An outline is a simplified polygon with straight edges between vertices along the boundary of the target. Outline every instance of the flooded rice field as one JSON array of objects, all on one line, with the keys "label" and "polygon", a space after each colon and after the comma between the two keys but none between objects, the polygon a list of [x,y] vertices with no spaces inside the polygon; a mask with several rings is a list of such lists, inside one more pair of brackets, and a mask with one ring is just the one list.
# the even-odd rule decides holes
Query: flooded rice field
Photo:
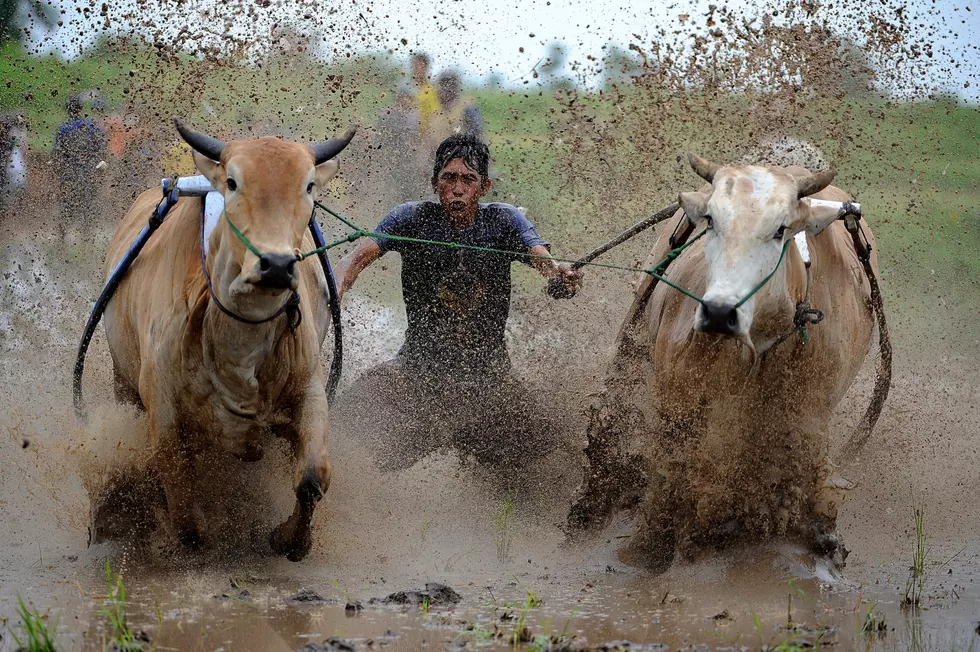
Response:
[{"label": "flooded rice field", "polygon": [[[50,16],[38,2],[2,2],[0,225],[0,652],[19,650],[550,650],[974,650],[980,647],[980,180],[976,8],[945,0],[901,2],[623,3],[608,0],[587,11],[567,3],[488,4],[466,16],[439,3],[276,3],[231,3],[181,3],[113,3]],[[404,201],[427,197],[436,144],[450,134],[475,132],[491,147],[484,200],[519,205],[556,256],[574,259],[685,193],[695,214],[697,189],[719,172],[706,159],[738,165],[778,153],[778,164],[838,170],[833,183],[859,202],[873,232],[894,356],[891,391],[872,436],[857,458],[832,469],[846,491],[836,522],[847,562],[841,568],[795,540],[737,528],[720,536],[727,545],[689,547],[660,574],[645,568],[627,542],[652,521],[634,499],[594,531],[568,531],[569,512],[583,479],[591,406],[601,392],[638,277],[665,225],[640,235],[585,268],[582,290],[571,300],[552,301],[533,267],[515,264],[505,336],[516,381],[534,401],[530,416],[554,430],[557,445],[539,458],[467,457],[442,447],[406,469],[380,469],[371,442],[383,417],[361,398],[356,380],[397,354],[408,328],[398,255],[373,265],[343,298],[344,371],[329,417],[330,484],[313,517],[311,551],[298,563],[273,554],[268,535],[295,508],[294,470],[286,443],[262,440],[251,463],[221,452],[202,457],[190,532],[172,527],[160,478],[168,460],[155,447],[145,413],[114,401],[113,366],[105,328],[98,328],[86,361],[84,420],[72,408],[72,369],[85,322],[100,291],[112,232],[135,197],[162,177],[215,169],[215,142],[273,135],[301,143],[317,141],[361,127],[340,158],[340,173],[318,197],[367,229]],[[717,464],[697,468],[719,507],[777,530],[802,503],[809,476],[767,461],[793,459],[795,440],[772,440],[735,422],[709,443]],[[872,396],[879,351],[873,335],[870,352],[826,427],[830,459],[837,460]],[[793,435],[810,427],[806,409],[836,402],[785,387],[809,375],[774,376],[784,391],[754,391],[758,402],[792,416]],[[171,115],[214,137],[196,162],[172,125]],[[439,299],[468,309],[485,295],[445,280]],[[790,242],[775,250],[789,226],[774,223],[759,241],[770,247],[777,270]],[[102,134],[98,155],[64,145],[70,134]],[[739,487],[737,470],[772,471],[772,484]],[[351,230],[320,214],[327,241],[345,238]],[[828,378],[852,362],[841,357],[812,362]],[[785,215],[811,214],[795,187]],[[687,439],[687,430],[661,414],[666,435]],[[706,198],[699,208],[705,231],[716,222]],[[829,277],[817,259],[813,287]],[[328,334],[321,362],[326,376],[331,348]],[[808,322],[818,341],[829,325]],[[353,247],[331,251],[334,264]]]},{"label": "flooded rice field", "polygon": [[[531,291],[518,292],[509,329],[515,368],[537,370],[527,380],[563,418],[560,449],[519,474],[498,474],[446,454],[436,454],[405,471],[381,473],[344,422],[331,423],[333,481],[316,517],[313,552],[299,564],[270,556],[265,535],[290,506],[284,450],[254,464],[229,461],[215,491],[233,494],[233,500],[206,506],[220,531],[211,548],[195,554],[181,549],[164,525],[120,541],[90,545],[90,488],[145,461],[145,424],[137,414],[111,402],[104,335],[96,336],[85,384],[90,420],[81,425],[71,411],[70,374],[76,343],[97,285],[103,234],[63,247],[41,222],[7,228],[4,246],[0,520],[0,614],[4,626],[0,649],[16,650],[17,600],[24,599],[56,632],[61,649],[100,649],[116,635],[109,615],[120,602],[105,572],[124,578],[127,626],[156,649],[293,650],[510,648],[541,649],[844,649],[967,650],[980,642],[980,555],[976,424],[980,422],[976,348],[934,358],[927,348],[898,345],[894,388],[877,431],[858,463],[843,472],[854,484],[841,511],[840,530],[850,554],[842,571],[789,543],[745,546],[676,563],[659,577],[622,562],[618,553],[633,527],[626,512],[601,532],[569,538],[562,527],[581,474],[585,402],[597,386],[613,334],[609,322],[571,304],[554,302],[530,315]],[[405,314],[382,303],[383,289],[399,272],[394,265],[348,301],[347,364],[341,393],[360,372],[395,353]],[[581,296],[582,305],[602,303],[614,314],[626,308],[621,278],[597,272]],[[916,509],[922,509],[925,547],[921,609],[903,608],[916,548]],[[873,378],[870,363],[835,421],[843,433],[863,410]]]}]

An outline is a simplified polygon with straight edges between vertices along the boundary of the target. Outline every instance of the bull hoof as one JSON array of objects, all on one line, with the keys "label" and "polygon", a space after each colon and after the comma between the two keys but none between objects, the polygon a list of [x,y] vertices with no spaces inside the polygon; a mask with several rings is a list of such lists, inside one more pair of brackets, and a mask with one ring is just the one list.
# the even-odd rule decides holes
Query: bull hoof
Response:
[{"label": "bull hoof", "polygon": [[635,567],[643,568],[655,574],[660,574],[666,572],[672,564],[675,556],[675,535],[672,529],[661,527],[641,527],[631,538],[627,546],[618,552],[618,557],[622,562]]},{"label": "bull hoof", "polygon": [[832,561],[837,568],[843,568],[849,553],[843,542],[841,535],[837,531],[834,523],[829,523],[822,520],[812,524],[809,539],[809,547],[813,553],[824,557]]},{"label": "bull hoof", "polygon": [[200,550],[204,544],[204,538],[199,530],[195,527],[186,527],[181,530],[178,536],[181,545],[192,550]]},{"label": "bull hoof", "polygon": [[275,528],[270,535],[269,540],[270,547],[277,555],[284,556],[290,561],[298,562],[304,559],[310,552],[312,545],[312,537],[310,528],[299,528],[294,525],[293,519],[289,519]]},{"label": "bull hoof", "polygon": [[567,518],[567,528],[569,532],[578,532],[595,528],[602,523],[611,510],[611,506],[608,501],[598,500],[586,493],[582,493],[575,501],[570,508]]},{"label": "bull hoof", "polygon": [[171,524],[181,545],[189,549],[196,551],[204,547],[206,541],[204,524],[205,520],[203,514],[198,506],[195,505],[189,513],[180,515],[176,518],[171,515]]}]

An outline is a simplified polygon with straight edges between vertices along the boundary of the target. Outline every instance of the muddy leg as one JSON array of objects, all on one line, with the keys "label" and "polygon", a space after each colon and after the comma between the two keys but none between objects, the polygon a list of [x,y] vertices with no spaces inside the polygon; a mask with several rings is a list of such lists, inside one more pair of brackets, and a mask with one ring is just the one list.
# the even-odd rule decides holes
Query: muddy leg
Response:
[{"label": "muddy leg", "polygon": [[649,474],[651,478],[642,512],[642,517],[636,531],[630,539],[626,547],[618,554],[622,561],[634,566],[645,568],[655,573],[661,573],[667,571],[674,560],[676,547],[676,509],[667,479],[661,474],[653,472]]},{"label": "muddy leg", "polygon": [[835,472],[836,467],[826,455],[818,470],[816,490],[807,530],[802,533],[813,552],[832,558],[839,567],[843,567],[848,553],[836,526],[838,511],[846,492],[853,487],[851,483]]},{"label": "muddy leg", "polygon": [[299,561],[307,556],[312,546],[311,526],[315,507],[329,486],[330,476],[330,465],[327,449],[328,410],[322,379],[315,378],[308,390],[305,403],[299,410],[299,418],[295,428],[290,428],[285,434],[290,438],[293,449],[295,466],[294,483],[296,502],[292,515],[284,522],[275,528],[270,536],[270,546],[274,552],[287,557],[291,561]]},{"label": "muddy leg", "polygon": [[590,409],[590,420],[587,433],[588,442],[584,451],[587,461],[582,484],[579,488],[567,518],[567,524],[571,531],[600,527],[609,517],[615,508],[634,503],[638,500],[646,482],[641,461],[633,456],[626,456],[621,451],[621,446],[642,422],[642,415],[629,408],[627,403],[621,403],[611,398],[622,394],[614,389],[605,389],[594,401]]},{"label": "muddy leg", "polygon": [[141,410],[145,410],[144,406],[140,398],[138,390],[131,385],[119,372],[114,363],[113,365],[113,383],[114,395],[117,402],[123,404],[133,405]]},{"label": "muddy leg", "polygon": [[199,548],[204,543],[203,528],[203,515],[195,499],[195,482],[193,454],[185,433],[181,432],[171,424],[165,425],[158,423],[152,414],[150,420],[151,440],[158,442],[156,454],[158,469],[165,493],[169,517],[181,544],[193,548]]}]

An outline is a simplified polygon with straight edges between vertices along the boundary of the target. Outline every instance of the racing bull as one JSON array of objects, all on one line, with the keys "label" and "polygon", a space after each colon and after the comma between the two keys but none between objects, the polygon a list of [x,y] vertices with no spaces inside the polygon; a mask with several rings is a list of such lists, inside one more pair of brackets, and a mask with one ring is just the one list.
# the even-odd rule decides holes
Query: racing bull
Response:
[{"label": "racing bull", "polygon": [[[288,439],[294,454],[293,488],[296,498],[293,514],[270,534],[271,549],[295,562],[305,557],[311,548],[311,522],[316,505],[330,483],[330,464],[327,451],[327,401],[319,351],[329,326],[327,281],[319,263],[298,256],[315,245],[308,230],[316,197],[340,167],[335,158],[348,144],[354,133],[311,146],[267,137],[254,140],[224,142],[189,129],[175,119],[180,136],[192,147],[195,165],[224,199],[224,211],[212,232],[206,233],[202,197],[181,197],[134,261],[106,307],[105,326],[113,364],[116,398],[145,408],[154,455],[164,491],[169,518],[182,544],[197,548],[207,539],[197,486],[202,461],[216,446],[247,462],[262,458],[265,437],[271,433]],[[160,190],[150,190],[138,197],[112,238],[106,261],[107,275],[116,268],[158,204]]]},{"label": "racing bull", "polygon": [[[600,524],[617,505],[640,504],[639,524],[625,555],[655,570],[666,570],[677,552],[689,557],[708,547],[724,547],[738,540],[762,540],[779,537],[801,540],[817,552],[842,560],[845,552],[835,527],[844,484],[829,457],[828,425],[834,410],[854,381],[871,345],[875,311],[884,329],[873,235],[865,225],[839,220],[850,205],[847,193],[831,185],[835,172],[748,165],[720,165],[690,154],[689,164],[710,186],[680,195],[679,208],[649,258],[664,261],[639,283],[631,310],[620,332],[617,353],[604,393],[593,408],[588,447],[589,469],[568,521],[573,529]],[[890,345],[886,380],[880,401],[869,409],[867,432],[874,426],[890,381]],[[640,443],[626,440],[639,428],[651,436]]]}]

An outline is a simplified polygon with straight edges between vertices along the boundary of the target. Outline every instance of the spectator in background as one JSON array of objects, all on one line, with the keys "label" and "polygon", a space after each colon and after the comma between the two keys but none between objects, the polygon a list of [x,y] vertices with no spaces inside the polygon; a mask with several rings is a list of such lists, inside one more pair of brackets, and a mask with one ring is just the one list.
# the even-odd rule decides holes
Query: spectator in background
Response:
[{"label": "spectator in background", "polygon": [[383,170],[385,187],[381,193],[387,197],[382,203],[389,204],[421,199],[425,193],[425,183],[427,179],[424,168],[419,163],[420,124],[418,108],[413,90],[406,82],[396,89],[394,105],[382,111],[378,123],[378,135],[381,140],[380,150],[384,160]]},{"label": "spectator in background", "polygon": [[137,165],[138,153],[138,142],[141,131],[138,116],[131,110],[120,110],[108,116],[104,122],[107,135],[107,147],[111,160],[109,166],[113,181],[111,185],[119,191],[125,197],[133,197],[137,190],[143,189]]},{"label": "spectator in background", "polygon": [[192,151],[191,147],[185,143],[181,138],[172,139],[171,143],[165,152],[161,161],[162,173],[163,177],[172,177],[193,176],[198,174],[196,167],[193,160]]},{"label": "spectator in background", "polygon": [[425,53],[414,53],[411,59],[411,75],[416,88],[416,105],[421,133],[426,133],[431,118],[440,108],[439,102],[435,88],[430,83],[430,59]]},{"label": "spectator in background", "polygon": [[473,102],[463,96],[461,79],[458,73],[450,71],[440,73],[436,81],[436,91],[440,106],[429,122],[428,129],[423,131],[427,152],[431,158],[440,144],[451,135],[458,134],[470,136],[482,141],[484,128],[482,114]]},{"label": "spectator in background", "polygon": [[101,217],[98,213],[98,197],[101,186],[99,165],[106,157],[107,137],[105,131],[91,119],[83,115],[82,100],[77,96],[72,96],[67,103],[68,118],[57,130],[54,141],[53,162],[59,183],[60,209],[59,231],[64,238],[70,225],[93,226]]},{"label": "spectator in background", "polygon": [[21,114],[0,116],[0,209],[5,210],[25,195],[27,187],[27,169],[26,165],[27,149],[27,134],[26,121]]}]

